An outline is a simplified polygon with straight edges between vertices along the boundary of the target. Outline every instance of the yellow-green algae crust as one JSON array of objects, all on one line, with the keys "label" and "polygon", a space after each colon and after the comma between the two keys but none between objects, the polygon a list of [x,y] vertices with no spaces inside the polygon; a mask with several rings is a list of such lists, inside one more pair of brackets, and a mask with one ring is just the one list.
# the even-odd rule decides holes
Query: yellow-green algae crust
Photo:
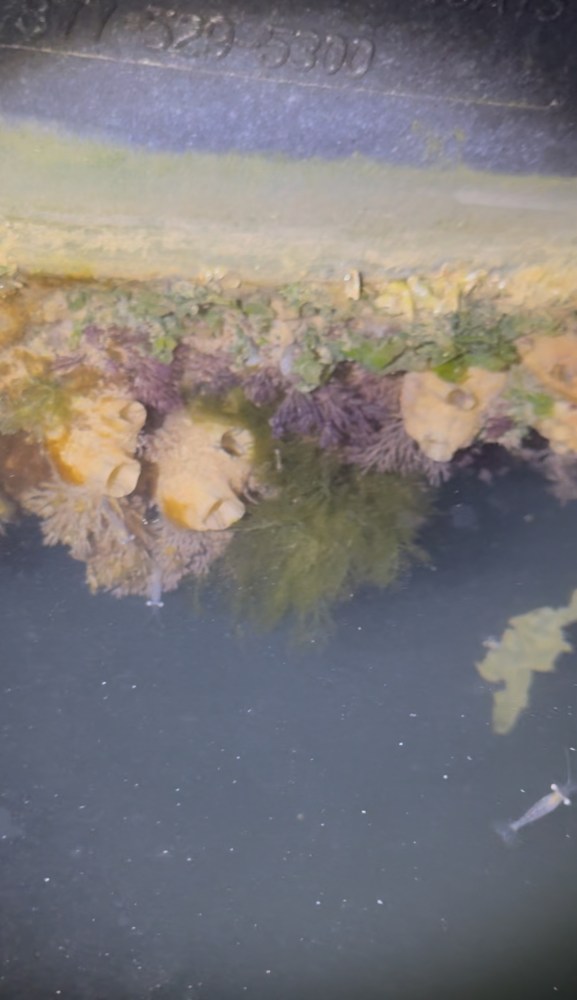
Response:
[{"label": "yellow-green algae crust", "polygon": [[81,139],[47,127],[0,122],[0,265],[32,271],[73,276],[147,279],[181,274],[194,279],[232,269],[244,280],[271,283],[308,279],[339,280],[352,268],[371,281],[408,273],[437,271],[443,265],[510,271],[537,267],[552,297],[577,277],[577,181],[571,179],[516,177],[468,171],[464,168],[440,170],[390,167],[359,158],[333,162],[200,153],[166,154]]}]

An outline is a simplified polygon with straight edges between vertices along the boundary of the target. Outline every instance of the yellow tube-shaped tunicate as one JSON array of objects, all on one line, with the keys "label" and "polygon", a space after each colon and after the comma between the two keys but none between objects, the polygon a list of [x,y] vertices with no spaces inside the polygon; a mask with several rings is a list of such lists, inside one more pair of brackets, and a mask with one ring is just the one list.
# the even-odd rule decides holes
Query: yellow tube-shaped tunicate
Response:
[{"label": "yellow tube-shaped tunicate", "polygon": [[47,449],[59,475],[66,482],[84,487],[102,495],[119,498],[132,493],[136,486],[140,473],[140,462],[134,457],[138,437],[146,418],[146,408],[139,402],[118,396],[108,395],[73,399],[69,421],[48,433],[45,441]]},{"label": "yellow tube-shaped tunicate", "polygon": [[225,529],[243,516],[245,508],[240,496],[245,488],[250,474],[253,451],[253,437],[247,429],[232,426],[226,420],[195,418],[184,409],[169,415],[160,431],[156,435],[149,453],[156,466],[157,472],[154,499],[164,516],[178,527],[201,531]]}]

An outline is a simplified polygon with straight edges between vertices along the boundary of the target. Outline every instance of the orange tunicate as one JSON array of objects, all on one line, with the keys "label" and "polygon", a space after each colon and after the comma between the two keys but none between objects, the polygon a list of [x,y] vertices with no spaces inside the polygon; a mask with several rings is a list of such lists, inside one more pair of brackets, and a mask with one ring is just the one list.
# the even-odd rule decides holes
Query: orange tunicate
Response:
[{"label": "orange tunicate", "polygon": [[170,414],[156,435],[148,456],[156,463],[157,475],[154,498],[164,516],[176,526],[200,531],[225,529],[242,517],[246,509],[240,495],[246,487],[250,476],[254,442],[251,433],[244,428],[232,426],[224,420],[194,417],[185,409]]},{"label": "orange tunicate", "polygon": [[565,400],[558,400],[553,403],[551,411],[547,416],[539,418],[533,421],[533,425],[540,434],[548,440],[551,450],[558,454],[577,453],[577,406]]},{"label": "orange tunicate", "polygon": [[481,429],[487,410],[506,385],[507,375],[502,372],[492,372],[481,368],[471,367],[465,379],[457,385],[442,379],[432,371],[407,373],[404,377],[401,392],[401,410],[406,432],[417,442],[424,453],[434,461],[445,462],[450,460],[456,451],[470,445]]},{"label": "orange tunicate", "polygon": [[577,334],[570,332],[556,336],[530,336],[520,339],[516,344],[524,366],[545,386],[557,395],[573,403],[577,403]]},{"label": "orange tunicate", "polygon": [[138,401],[111,395],[84,398],[78,397],[71,402],[71,415],[67,423],[50,431],[45,440],[47,450],[59,475],[65,482],[84,487],[96,493],[117,498],[129,495],[135,489],[140,473],[140,463],[134,456],[136,449],[138,437],[146,418],[146,408]]}]

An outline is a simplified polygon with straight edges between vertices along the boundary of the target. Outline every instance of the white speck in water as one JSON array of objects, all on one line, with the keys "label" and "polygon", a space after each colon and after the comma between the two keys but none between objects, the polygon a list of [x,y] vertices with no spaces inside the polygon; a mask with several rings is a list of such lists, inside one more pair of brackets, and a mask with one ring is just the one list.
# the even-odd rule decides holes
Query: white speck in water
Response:
[{"label": "white speck in water", "polygon": [[448,774],[443,774],[443,780],[448,780]]},{"label": "white speck in water", "polygon": [[377,898],[377,901],[376,901],[378,905],[384,905],[384,903],[382,899],[381,898]]}]

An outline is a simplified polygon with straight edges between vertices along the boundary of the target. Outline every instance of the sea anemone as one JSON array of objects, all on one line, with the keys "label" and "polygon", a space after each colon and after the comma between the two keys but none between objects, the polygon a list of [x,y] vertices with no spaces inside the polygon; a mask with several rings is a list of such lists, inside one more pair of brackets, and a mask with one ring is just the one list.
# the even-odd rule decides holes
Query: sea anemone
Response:
[{"label": "sea anemone", "polygon": [[232,370],[232,359],[225,354],[214,354],[201,351],[190,340],[184,340],[176,347],[173,357],[173,369],[182,393],[186,396],[195,397],[205,395],[212,397],[224,396],[240,383],[240,376]]},{"label": "sea anemone", "polygon": [[230,532],[201,532],[177,530],[162,519],[150,520],[145,500],[137,496],[119,499],[103,497],[55,479],[24,495],[20,500],[25,510],[39,516],[45,545],[66,545],[74,559],[85,562],[87,583],[92,591],[107,590],[115,596],[138,595],[149,598],[153,585],[160,593],[176,589],[184,576],[205,576],[213,561],[220,556],[231,539]]},{"label": "sea anemone", "polygon": [[180,373],[174,360],[167,362],[151,356],[148,338],[145,332],[114,326],[105,329],[91,324],[84,332],[85,342],[99,352],[99,358],[93,358],[93,363],[97,364],[106,376],[122,382],[131,395],[146,406],[164,415],[181,405],[181,397],[178,385]]},{"label": "sea anemone", "polygon": [[277,369],[268,367],[251,373],[243,381],[242,389],[247,399],[257,407],[268,407],[277,402],[287,391],[287,382]]},{"label": "sea anemone", "polygon": [[[117,597],[132,595],[145,597],[151,606],[161,607],[163,594],[177,589],[183,578],[190,576],[198,578],[206,575],[211,565],[225,550],[231,539],[230,532],[199,532],[175,528],[162,519],[146,522],[145,535],[133,536],[130,547],[122,551],[110,552],[104,547],[97,546],[93,554],[87,561],[87,579],[91,590],[105,589]],[[127,528],[131,524],[128,517]]]},{"label": "sea anemone", "polygon": [[338,447],[344,460],[359,466],[363,470],[383,473],[420,474],[435,486],[449,477],[449,464],[431,461],[405,431],[400,408],[400,378],[396,376],[383,376],[368,372],[358,365],[345,365],[338,374],[325,385],[308,394],[292,389],[280,405],[270,422],[274,436],[302,435],[314,437],[321,448]]},{"label": "sea anemone", "polygon": [[563,505],[577,499],[577,455],[573,453],[560,454],[552,451],[543,441],[541,447],[532,447],[527,444],[518,450],[519,456],[546,479],[549,485],[549,492]]},{"label": "sea anemone", "polygon": [[[353,378],[350,366],[345,366],[343,370],[324,385],[307,394],[294,388],[289,391],[271,419],[271,427],[274,435],[280,438],[288,435],[314,436],[322,448],[348,445],[354,442],[360,446],[370,438],[386,418],[388,411],[385,392],[380,400],[375,393],[365,391],[362,381]],[[372,385],[372,376],[367,376],[367,382]]]},{"label": "sea anemone", "polygon": [[[20,498],[20,502],[25,510],[38,516],[41,520],[41,528],[45,543],[49,545],[63,544],[68,547],[72,556],[85,562],[98,548],[113,553],[120,551],[132,541],[133,536],[125,521],[124,510],[119,501],[106,497],[83,488],[65,483],[57,477],[53,480],[23,494]],[[132,506],[138,502],[135,497],[131,502]]]}]

